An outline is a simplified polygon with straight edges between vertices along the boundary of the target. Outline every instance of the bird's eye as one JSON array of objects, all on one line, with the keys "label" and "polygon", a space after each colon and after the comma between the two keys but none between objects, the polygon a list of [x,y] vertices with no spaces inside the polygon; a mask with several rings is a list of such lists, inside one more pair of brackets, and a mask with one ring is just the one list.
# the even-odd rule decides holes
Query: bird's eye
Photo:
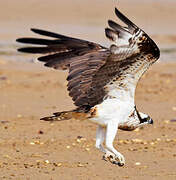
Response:
[{"label": "bird's eye", "polygon": [[147,120],[148,121],[151,119],[148,115]]},{"label": "bird's eye", "polygon": [[149,115],[148,117],[144,118],[143,119],[144,122],[146,122],[150,120],[150,119]]}]

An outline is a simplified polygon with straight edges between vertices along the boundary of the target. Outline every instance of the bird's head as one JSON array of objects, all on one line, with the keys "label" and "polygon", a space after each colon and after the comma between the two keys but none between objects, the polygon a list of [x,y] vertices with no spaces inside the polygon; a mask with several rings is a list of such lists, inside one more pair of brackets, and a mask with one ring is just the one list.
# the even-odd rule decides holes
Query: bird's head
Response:
[{"label": "bird's head", "polygon": [[144,113],[140,112],[138,112],[138,110],[136,108],[135,106],[135,108],[131,115],[129,116],[125,125],[119,126],[120,129],[130,131],[135,129],[139,127],[141,127],[148,124],[153,124],[153,122],[152,118],[148,115]]}]

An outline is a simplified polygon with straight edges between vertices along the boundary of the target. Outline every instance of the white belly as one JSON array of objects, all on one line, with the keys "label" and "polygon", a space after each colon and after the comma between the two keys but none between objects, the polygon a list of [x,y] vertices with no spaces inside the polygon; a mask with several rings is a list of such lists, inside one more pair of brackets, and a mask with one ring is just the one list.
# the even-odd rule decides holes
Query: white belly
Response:
[{"label": "white belly", "polygon": [[130,113],[132,113],[134,110],[134,104],[132,100],[130,99],[123,100],[123,101],[116,98],[111,98],[113,99],[108,99],[104,100],[101,104],[95,106],[94,108],[96,108],[96,116],[92,118],[90,118],[91,121],[95,123],[99,124],[103,126],[105,126],[107,125],[109,121],[116,121],[116,123],[121,124],[122,124],[127,121],[127,119]]}]

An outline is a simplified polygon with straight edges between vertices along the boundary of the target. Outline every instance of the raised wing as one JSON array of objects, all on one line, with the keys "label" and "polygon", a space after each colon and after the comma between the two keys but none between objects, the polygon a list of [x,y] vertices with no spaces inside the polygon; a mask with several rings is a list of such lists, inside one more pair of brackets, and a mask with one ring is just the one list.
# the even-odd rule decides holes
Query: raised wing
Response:
[{"label": "raised wing", "polygon": [[101,49],[106,49],[106,48],[99,45],[98,44],[83,40],[70,37],[43,30],[37,29],[31,29],[33,32],[41,35],[49,37],[55,39],[51,39],[31,38],[21,38],[16,40],[17,42],[36,45],[43,45],[39,47],[37,46],[20,48],[18,51],[26,53],[39,54],[44,54],[44,56],[39,57],[38,60],[44,62],[46,66],[61,70],[69,69],[71,61],[72,62],[73,57],[78,57],[88,53],[92,51],[95,51]]},{"label": "raised wing", "polygon": [[111,93],[114,89],[121,88],[134,92],[137,83],[139,79],[152,63],[154,63],[159,57],[159,50],[155,43],[148,36],[145,32],[140,29],[119,11],[115,8],[115,12],[118,18],[123,21],[126,26],[122,26],[110,20],[108,22],[110,28],[106,28],[105,31],[106,35],[112,42],[110,49],[106,48],[94,43],[57,34],[41,30],[31,29],[36,33],[55,38],[54,40],[50,40],[33,38],[22,38],[17,40],[18,42],[42,45],[46,45],[43,47],[30,47],[18,49],[22,52],[48,54],[45,56],[39,57],[38,60],[45,62],[45,65],[57,69],[69,69],[68,84],[69,95],[71,96],[76,106],[77,106],[81,109],[88,110],[93,106],[102,102],[106,97],[115,95]]}]

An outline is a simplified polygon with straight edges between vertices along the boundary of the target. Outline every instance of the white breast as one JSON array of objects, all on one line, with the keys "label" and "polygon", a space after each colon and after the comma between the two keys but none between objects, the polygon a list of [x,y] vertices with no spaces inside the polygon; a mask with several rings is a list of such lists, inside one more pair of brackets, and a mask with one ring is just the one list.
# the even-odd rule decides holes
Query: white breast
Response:
[{"label": "white breast", "polygon": [[128,116],[133,112],[134,108],[134,98],[131,97],[129,93],[126,93],[122,90],[117,90],[113,89],[111,93],[111,96],[113,93],[114,97],[115,98],[108,98],[105,100],[100,104],[95,106],[97,112],[95,117],[89,119],[95,123],[105,126],[106,126],[109,121],[118,121],[118,123],[123,123],[126,121],[127,121]]}]

